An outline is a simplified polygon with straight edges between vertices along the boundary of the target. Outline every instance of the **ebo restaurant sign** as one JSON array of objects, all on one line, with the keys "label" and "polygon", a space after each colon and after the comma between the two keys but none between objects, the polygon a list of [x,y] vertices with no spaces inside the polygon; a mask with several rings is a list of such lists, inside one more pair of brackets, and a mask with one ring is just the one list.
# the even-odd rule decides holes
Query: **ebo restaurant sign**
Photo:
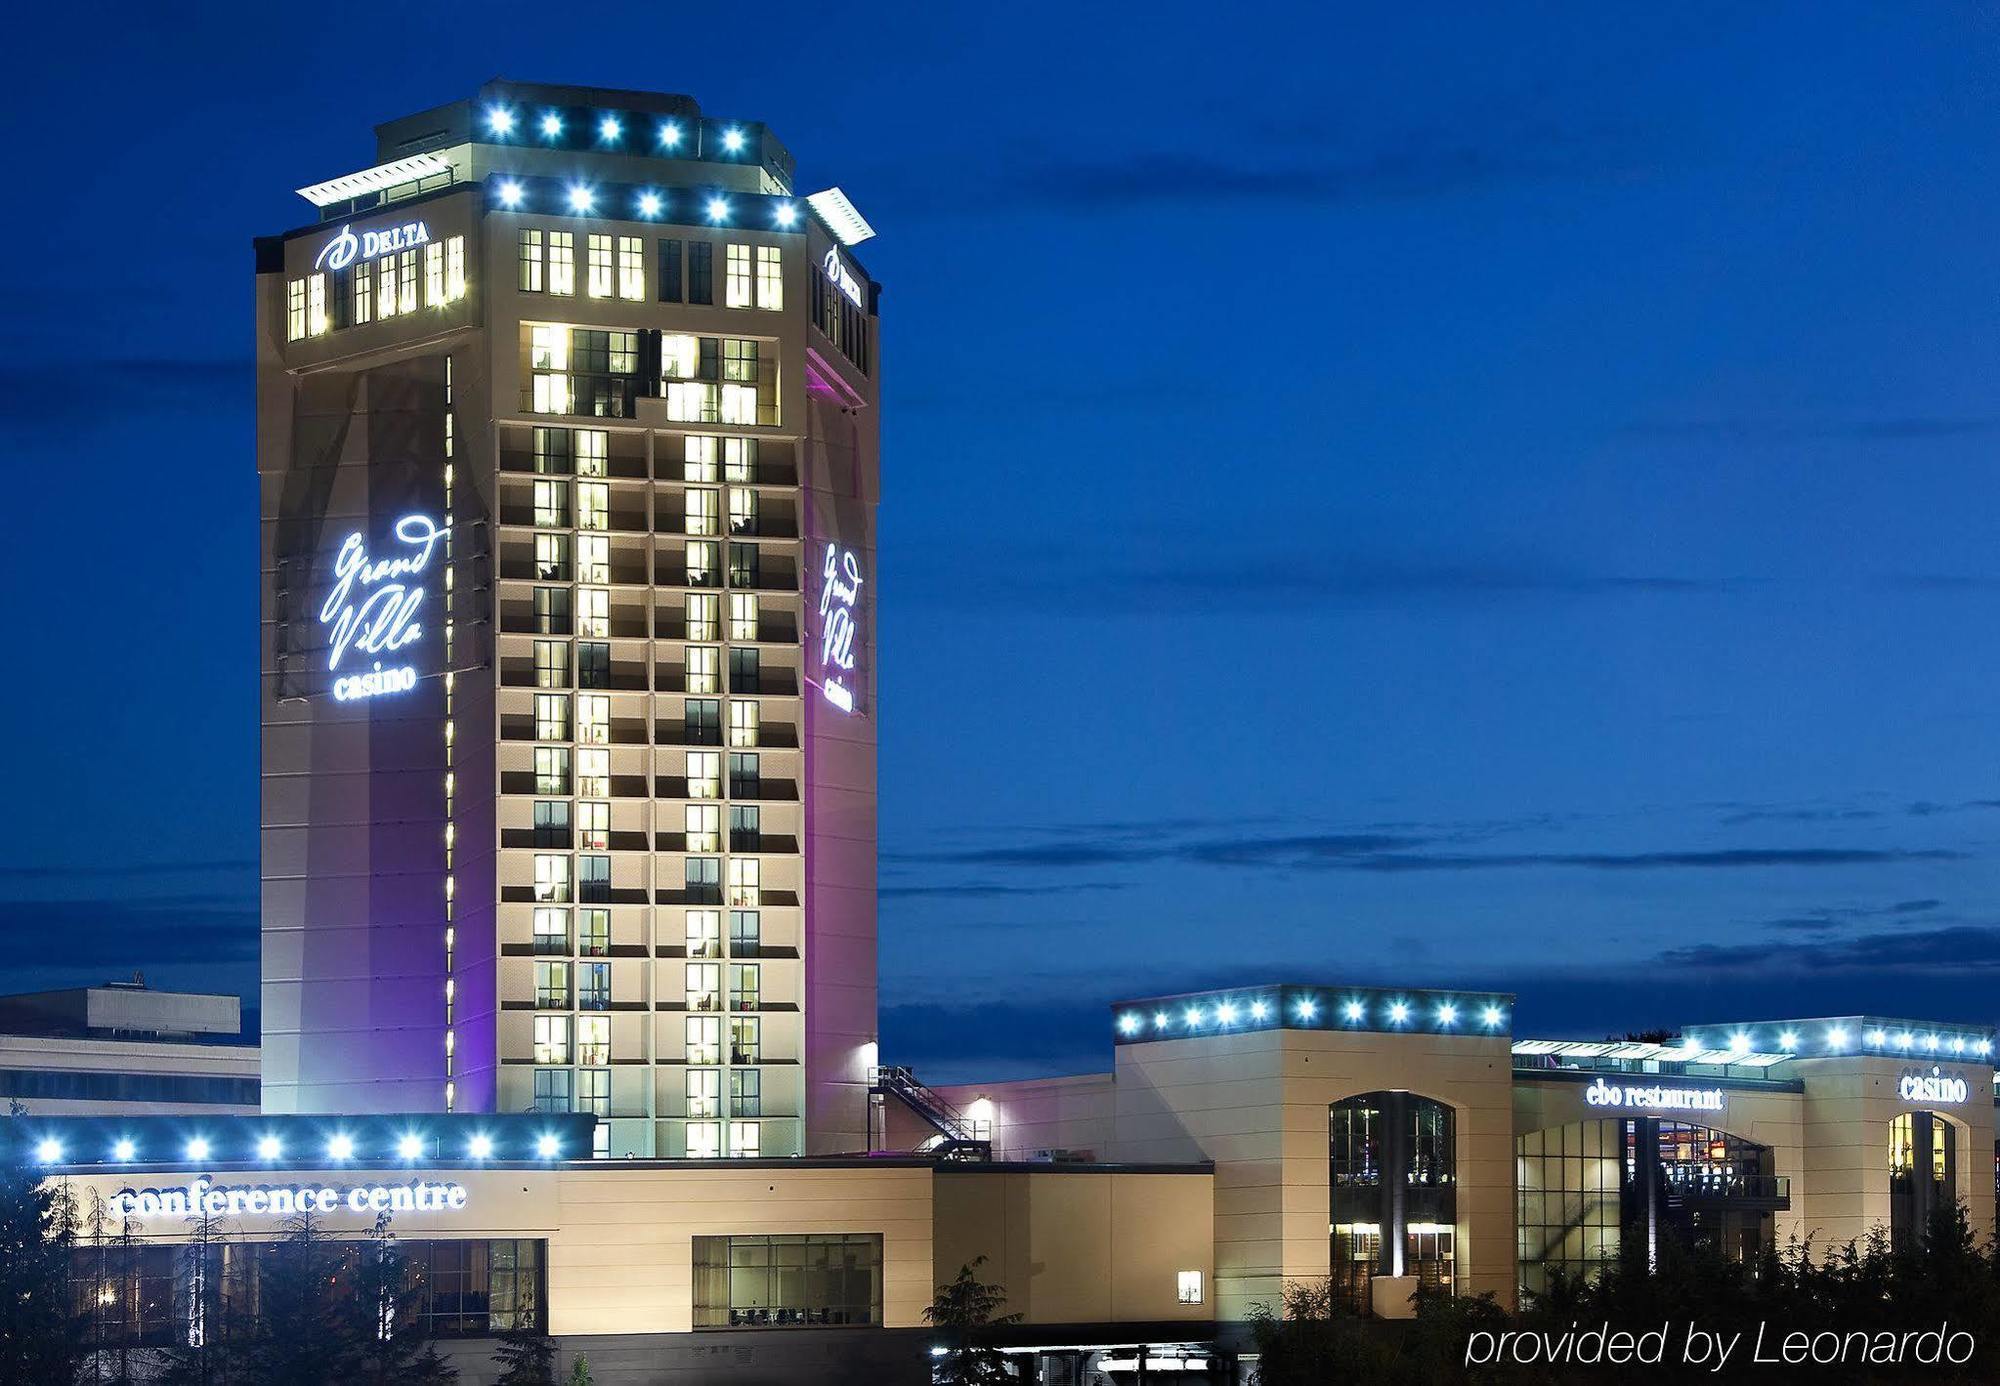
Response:
[{"label": "ebo restaurant sign", "polygon": [[324,1215],[342,1211],[360,1214],[408,1212],[452,1212],[464,1209],[470,1198],[465,1186],[454,1182],[415,1181],[405,1184],[228,1186],[215,1184],[201,1176],[183,1187],[124,1189],[107,1200],[113,1216],[235,1217],[245,1215],[294,1216],[304,1214]]}]

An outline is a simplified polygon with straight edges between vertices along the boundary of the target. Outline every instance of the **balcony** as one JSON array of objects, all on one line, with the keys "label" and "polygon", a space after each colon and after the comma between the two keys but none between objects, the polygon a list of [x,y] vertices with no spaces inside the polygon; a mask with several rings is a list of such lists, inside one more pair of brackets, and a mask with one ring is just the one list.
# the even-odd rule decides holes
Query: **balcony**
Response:
[{"label": "balcony", "polygon": [[1669,1207],[1685,1207],[1690,1209],[1784,1211],[1790,1209],[1789,1178],[1785,1176],[1749,1175],[1730,1170],[1698,1166],[1663,1164],[1661,1170],[1666,1200]]}]

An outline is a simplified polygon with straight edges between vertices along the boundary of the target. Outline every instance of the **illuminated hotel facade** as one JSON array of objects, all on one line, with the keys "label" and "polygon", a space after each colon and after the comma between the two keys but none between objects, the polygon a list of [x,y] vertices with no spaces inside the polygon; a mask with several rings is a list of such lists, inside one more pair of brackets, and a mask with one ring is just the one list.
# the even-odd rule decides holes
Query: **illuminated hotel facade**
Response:
[{"label": "illuminated hotel facade", "polygon": [[838,189],[798,196],[791,155],[761,123],[708,118],[689,97],[493,82],[470,98],[377,127],[375,166],[301,190],[317,220],[258,243],[258,463],[263,506],[263,1099],[268,1112],[576,1112],[596,1116],[600,1155],[750,1157],[865,1150],[868,1072],[875,1061],[875,803],[874,518],[877,499],[877,289],[850,249],[873,232]]}]

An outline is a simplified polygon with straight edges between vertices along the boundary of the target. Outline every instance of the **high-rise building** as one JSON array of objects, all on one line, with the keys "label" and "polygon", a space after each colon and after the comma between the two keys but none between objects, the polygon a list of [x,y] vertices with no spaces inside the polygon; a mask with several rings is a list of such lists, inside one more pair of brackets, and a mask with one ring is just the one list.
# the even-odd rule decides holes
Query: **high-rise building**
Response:
[{"label": "high-rise building", "polygon": [[851,251],[873,232],[839,189],[797,195],[791,155],[760,122],[710,119],[686,96],[493,81],[471,98],[377,126],[374,165],[302,190],[317,219],[257,243],[258,413],[262,532],[264,1105],[267,1112],[570,1111],[597,1115],[601,1154],[669,1157],[779,1155],[865,1150],[876,1009],[874,513],[878,497],[877,288]]}]

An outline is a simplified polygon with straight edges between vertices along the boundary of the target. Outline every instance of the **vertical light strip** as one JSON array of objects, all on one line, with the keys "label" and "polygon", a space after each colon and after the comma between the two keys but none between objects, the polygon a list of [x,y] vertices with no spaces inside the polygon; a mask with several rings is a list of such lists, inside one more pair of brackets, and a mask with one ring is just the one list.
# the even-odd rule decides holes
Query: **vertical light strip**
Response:
[{"label": "vertical light strip", "polygon": [[444,914],[445,985],[444,1110],[450,1113],[455,1107],[455,991],[454,965],[455,945],[455,663],[454,654],[455,580],[454,549],[455,423],[453,362],[449,353],[446,358],[444,433],[443,500],[445,532],[444,601],[445,611],[443,649],[444,655],[445,849]]}]

